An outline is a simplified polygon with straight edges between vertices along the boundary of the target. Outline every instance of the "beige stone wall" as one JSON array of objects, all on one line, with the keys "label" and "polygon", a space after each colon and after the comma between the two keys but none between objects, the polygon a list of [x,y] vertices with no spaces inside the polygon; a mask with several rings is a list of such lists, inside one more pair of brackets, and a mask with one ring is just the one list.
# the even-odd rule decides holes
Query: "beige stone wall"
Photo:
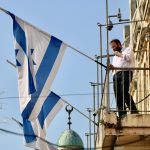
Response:
[{"label": "beige stone wall", "polygon": [[[139,21],[131,24],[130,27],[130,46],[132,47],[135,54],[135,63],[136,67],[147,68],[149,68],[150,66],[150,21],[147,19],[150,19],[150,0],[138,0],[136,5],[136,9],[135,10],[135,5],[133,2],[133,0],[130,0],[130,4],[133,6],[130,6],[131,10],[131,20],[147,20],[145,21]],[[141,70],[137,71],[138,70],[134,71],[134,75],[132,85],[130,89],[131,94],[132,94],[136,103],[138,103],[138,108],[141,111],[145,111],[140,113],[147,113],[146,111],[150,111],[150,105],[149,100],[150,102],[150,97],[140,103],[139,104],[138,102],[146,97],[150,94],[150,71],[148,70]],[[134,14],[133,12],[134,10]]]}]

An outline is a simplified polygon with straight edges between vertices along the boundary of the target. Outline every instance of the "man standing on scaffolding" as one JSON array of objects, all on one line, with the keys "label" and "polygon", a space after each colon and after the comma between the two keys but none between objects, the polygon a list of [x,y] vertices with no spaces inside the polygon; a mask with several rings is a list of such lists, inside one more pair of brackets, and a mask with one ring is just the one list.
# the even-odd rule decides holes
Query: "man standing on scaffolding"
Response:
[{"label": "man standing on scaffolding", "polygon": [[112,64],[110,64],[110,69],[112,69],[113,76],[114,94],[115,92],[116,101],[118,109],[119,118],[122,116],[127,114],[126,107],[127,106],[129,110],[130,108],[131,113],[136,113],[138,112],[134,102],[132,98],[129,93],[129,86],[132,79],[133,72],[128,70],[113,70],[113,67],[124,68],[134,67],[134,56],[133,52],[129,47],[125,48],[122,47],[121,42],[117,39],[113,39],[110,43],[111,47],[113,50],[114,55]]}]

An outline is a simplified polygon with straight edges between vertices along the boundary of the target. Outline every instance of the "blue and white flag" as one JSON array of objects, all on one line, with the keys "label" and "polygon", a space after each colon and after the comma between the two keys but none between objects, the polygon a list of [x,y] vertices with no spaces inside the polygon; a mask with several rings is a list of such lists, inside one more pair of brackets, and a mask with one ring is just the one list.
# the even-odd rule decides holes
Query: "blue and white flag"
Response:
[{"label": "blue and white flag", "polygon": [[18,83],[20,102],[20,107],[22,116],[27,119],[31,120],[35,120],[37,117],[42,107],[44,102],[48,97],[51,93],[50,92],[50,88],[57,72],[63,57],[66,48],[66,44],[65,44],[60,40],[38,29],[32,25],[17,17],[12,14],[10,14],[13,19],[14,46],[15,48],[16,59],[16,63],[18,70]]},{"label": "blue and white flag", "polygon": [[13,21],[14,44],[16,57],[16,64],[18,72],[18,85],[20,102],[20,106],[21,112],[23,119],[23,130],[24,132],[26,145],[35,148],[35,149],[46,150],[52,149],[52,147],[43,142],[40,138],[45,139],[46,135],[46,130],[49,124],[64,104],[60,97],[50,90],[50,88],[57,72],[63,57],[65,50],[67,46],[60,40],[44,32],[7,11],[1,8],[4,12],[8,14],[12,17]]},{"label": "blue and white flag", "polygon": [[46,130],[48,127],[50,123],[61,108],[63,107],[64,103],[60,97],[53,92],[51,91],[50,95],[49,96],[45,101],[39,114],[37,119],[34,121],[30,121],[25,118],[23,118],[23,128],[25,140],[25,145],[32,148],[42,150],[56,150],[56,148],[48,143],[47,144],[45,140],[46,134]]}]

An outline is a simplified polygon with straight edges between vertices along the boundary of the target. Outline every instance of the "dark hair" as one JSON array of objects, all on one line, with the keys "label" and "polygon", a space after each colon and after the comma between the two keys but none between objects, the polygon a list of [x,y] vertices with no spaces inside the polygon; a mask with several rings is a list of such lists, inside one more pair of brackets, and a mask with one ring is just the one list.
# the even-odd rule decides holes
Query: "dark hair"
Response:
[{"label": "dark hair", "polygon": [[114,40],[111,40],[110,44],[114,42],[114,43],[118,44],[122,45],[121,44],[120,40],[116,39],[112,39]]}]

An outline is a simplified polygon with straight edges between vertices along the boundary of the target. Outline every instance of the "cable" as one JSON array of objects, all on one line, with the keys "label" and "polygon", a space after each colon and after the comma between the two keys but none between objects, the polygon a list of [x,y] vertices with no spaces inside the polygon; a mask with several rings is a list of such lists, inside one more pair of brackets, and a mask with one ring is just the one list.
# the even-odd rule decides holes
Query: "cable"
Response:
[{"label": "cable", "polygon": [[73,47],[67,44],[66,45],[77,52],[91,60],[97,63],[105,68],[107,68],[107,66],[103,64],[98,61],[95,60],[89,56],[80,51]]},{"label": "cable", "polygon": [[83,113],[75,107],[66,101],[62,99],[62,101],[71,106],[72,107],[83,116],[93,123],[94,124],[98,126],[98,124],[90,118]]},{"label": "cable", "polygon": [[[74,94],[63,94],[59,96],[83,96],[94,95],[91,93],[83,93],[79,94],[81,93],[78,93]],[[27,98],[25,97],[14,96],[10,96],[8,97],[0,97],[0,101],[2,99],[14,99],[23,98]],[[150,95],[149,93],[148,95],[136,103],[137,104],[143,101],[149,97]],[[52,97],[50,96],[38,96],[42,98],[45,97]],[[100,93],[98,94],[102,95],[102,97],[103,99],[103,95],[105,94]],[[142,93],[143,91],[138,91],[138,93]],[[144,91],[149,91],[150,90],[146,90]],[[113,93],[108,93],[111,94],[115,94]],[[102,98],[101,100],[102,102]],[[105,80],[105,82],[106,82],[106,81]],[[104,91],[104,88],[103,89]],[[35,98],[35,97],[34,96],[34,98]]]},{"label": "cable", "polygon": [[[77,94],[66,94],[58,95],[62,97],[63,96],[84,96],[93,95],[93,93],[86,93],[80,94],[81,93]],[[0,97],[0,99],[13,99],[24,98],[28,98],[26,97],[13,96],[10,96],[6,97]],[[52,97],[50,96],[38,96],[42,98],[45,97]],[[101,95],[102,95],[102,93],[98,93]],[[35,96],[32,98],[37,98]],[[115,94],[113,93],[108,93],[111,94]]]},{"label": "cable", "polygon": [[[79,112],[80,114],[89,120],[94,124],[98,126],[98,124],[94,121],[91,119],[79,110],[81,111],[69,103],[69,102],[67,102],[67,101],[61,98],[62,101],[65,103],[71,106],[71,107],[73,107],[76,111]],[[50,96],[45,96],[45,97],[50,97]],[[39,96],[42,97],[42,96]],[[52,96],[51,96],[52,97]],[[25,97],[24,98],[25,98]]]},{"label": "cable", "polygon": [[[58,95],[62,97],[63,96],[69,97],[70,96],[84,96],[93,95],[93,93],[72,93],[70,94],[62,94]],[[5,97],[0,97],[0,99],[15,99],[22,98],[26,98],[26,97],[12,96],[9,96]],[[49,96],[38,96],[43,98],[44,97],[51,97]],[[138,91],[138,93],[143,93],[144,91]],[[110,95],[111,93],[111,95],[115,93],[113,92],[109,92]],[[104,95],[101,93],[99,93],[99,95]],[[149,91],[150,90],[145,90],[145,91]],[[146,99],[148,95],[149,96],[148,94],[146,97]],[[145,99],[145,98],[144,97],[144,99]],[[140,101],[141,101],[141,100],[140,99]]]},{"label": "cable", "polygon": [[148,95],[136,103],[136,104],[140,103],[146,99],[150,96],[150,94],[148,94]]},{"label": "cable", "polygon": [[[120,145],[116,144],[112,145],[113,146],[108,146],[96,147],[95,149],[106,148],[113,147],[117,147],[124,146],[130,144],[131,144],[142,141],[148,137],[150,136],[150,135],[146,135],[148,136],[144,136],[141,140],[141,138],[137,140],[125,143],[119,144]],[[74,147],[72,148],[72,146],[60,146],[51,142],[48,141],[38,136],[35,136],[38,138],[48,144],[56,147],[69,148],[70,148],[73,150],[81,150],[81,149]],[[28,136],[32,136],[30,135],[25,135],[21,133],[19,133],[12,131],[1,128],[0,127],[0,131],[10,134],[18,136],[23,136],[21,137]],[[90,148],[83,148],[88,150]],[[93,150],[94,150],[94,148],[92,148]]]},{"label": "cable", "polygon": [[[67,148],[71,148],[73,150],[83,150],[83,148],[81,148],[73,146],[69,145],[71,146],[64,146],[58,145],[48,141],[43,138],[40,137],[36,135],[35,134],[36,138],[38,138],[42,141],[43,141],[49,145],[55,146],[56,147]],[[33,135],[27,134],[25,135],[21,133],[19,133],[12,131],[1,128],[0,127],[0,131],[10,134],[12,134],[18,136],[22,136],[22,137],[27,136],[31,136]],[[38,150],[41,150],[39,149],[35,148]]]}]

